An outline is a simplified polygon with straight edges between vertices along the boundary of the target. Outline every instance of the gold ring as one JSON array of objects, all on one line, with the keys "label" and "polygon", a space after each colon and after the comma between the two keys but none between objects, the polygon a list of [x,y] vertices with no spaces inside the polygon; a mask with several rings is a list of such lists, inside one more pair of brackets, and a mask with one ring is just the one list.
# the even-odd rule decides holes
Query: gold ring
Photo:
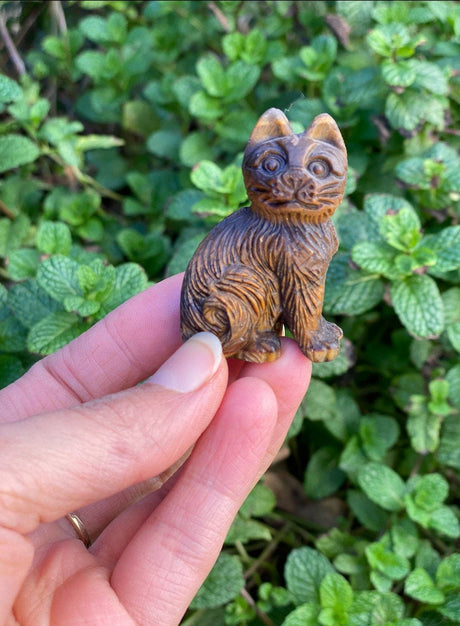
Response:
[{"label": "gold ring", "polygon": [[69,522],[71,524],[77,535],[78,539],[82,541],[86,548],[89,548],[91,544],[91,540],[88,532],[81,519],[74,513],[68,513],[65,517]]}]

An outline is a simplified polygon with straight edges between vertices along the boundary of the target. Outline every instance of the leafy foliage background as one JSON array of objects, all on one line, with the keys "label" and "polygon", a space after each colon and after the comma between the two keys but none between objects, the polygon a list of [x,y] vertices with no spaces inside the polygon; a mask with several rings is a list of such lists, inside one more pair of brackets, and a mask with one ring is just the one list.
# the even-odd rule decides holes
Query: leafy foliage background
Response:
[{"label": "leafy foliage background", "polygon": [[258,115],[273,105],[284,110],[299,133],[318,113],[328,111],[337,119],[349,151],[349,176],[346,197],[334,218],[342,245],[328,272],[324,314],[343,326],[345,337],[338,360],[314,366],[313,382],[291,429],[283,457],[251,494],[231,528],[221,557],[185,617],[184,624],[406,626],[460,623],[459,493],[460,489],[460,169],[459,165],[460,7],[458,2],[251,2],[1,2],[0,147],[0,381],[3,386],[18,378],[35,360],[67,343],[126,299],[164,277],[183,270],[192,253],[211,226],[246,202],[240,167],[242,152]]}]

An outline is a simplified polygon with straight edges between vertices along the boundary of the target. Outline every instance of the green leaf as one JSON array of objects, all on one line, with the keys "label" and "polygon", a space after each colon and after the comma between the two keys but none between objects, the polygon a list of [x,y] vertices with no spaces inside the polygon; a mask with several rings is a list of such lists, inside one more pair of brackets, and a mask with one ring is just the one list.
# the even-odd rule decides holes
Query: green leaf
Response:
[{"label": "green leaf", "polygon": [[449,393],[449,384],[447,380],[443,379],[435,379],[430,382],[429,385],[430,400],[428,404],[429,410],[435,414],[444,416],[451,413],[451,407],[447,404],[447,400]]},{"label": "green leaf", "polygon": [[79,266],[77,272],[79,285],[84,294],[89,297],[100,302],[107,298],[113,290],[115,279],[115,269],[113,266],[104,264],[101,259],[97,259],[88,264]]},{"label": "green leaf", "polygon": [[127,22],[125,17],[122,13],[114,12],[109,15],[107,22],[108,33],[113,41],[119,44],[124,43],[126,37],[127,31]]},{"label": "green leaf", "polygon": [[116,147],[123,146],[125,141],[117,137],[109,135],[91,134],[90,134],[76,138],[74,146],[77,152],[85,152],[98,149],[108,149]]},{"label": "green leaf", "polygon": [[153,114],[153,110],[151,105],[143,100],[135,99],[136,100],[131,100],[123,104],[122,113],[122,126],[124,130],[143,136],[150,134],[159,127],[159,119]]},{"label": "green leaf", "polygon": [[434,269],[438,272],[447,272],[460,268],[460,226],[456,225],[443,228],[440,232],[435,235],[429,235],[424,238],[424,245],[432,250],[436,253],[436,263]]},{"label": "green leaf", "polygon": [[47,255],[58,254],[67,255],[70,250],[72,243],[72,239],[70,229],[66,224],[59,222],[55,222],[44,220],[40,222],[36,237],[36,244],[39,251]]},{"label": "green leaf", "polygon": [[339,467],[348,474],[350,479],[355,482],[357,479],[357,475],[361,468],[368,460],[363,450],[357,435],[354,435],[349,438],[340,457]]},{"label": "green leaf", "polygon": [[198,131],[189,134],[182,142],[180,146],[179,154],[181,162],[188,167],[192,167],[201,161],[207,160],[209,161],[213,159],[216,151],[212,144],[212,137],[208,132]]},{"label": "green leaf", "polygon": [[223,170],[217,165],[210,161],[201,161],[192,171],[190,177],[192,182],[197,188],[209,193],[209,192],[220,193],[227,193],[223,186]]},{"label": "green leaf", "polygon": [[26,238],[29,232],[30,224],[30,220],[24,215],[20,214],[13,220],[6,218],[0,218],[0,257],[6,257],[11,254],[14,250],[18,249]]},{"label": "green leaf", "polygon": [[396,23],[385,24],[371,30],[367,36],[367,42],[376,53],[382,56],[389,57],[406,46],[410,45],[411,39],[408,29],[402,24],[395,22]]},{"label": "green leaf", "polygon": [[198,60],[196,67],[197,73],[202,83],[208,94],[214,97],[220,98],[226,96],[227,86],[227,82],[224,70],[217,56],[209,54]]},{"label": "green leaf", "polygon": [[101,82],[103,79],[108,80],[114,76],[116,72],[111,71],[106,62],[106,56],[101,52],[93,50],[86,50],[78,55],[75,60],[75,66],[84,74],[88,75],[97,82]]},{"label": "green leaf", "polygon": [[387,60],[382,63],[381,67],[383,80],[391,86],[408,87],[416,80],[416,72],[410,61],[399,61]]},{"label": "green leaf", "polygon": [[429,540],[426,539],[419,542],[419,546],[415,557],[415,566],[425,569],[431,577],[434,577],[441,560],[439,553],[432,546]]},{"label": "green leaf", "polygon": [[378,542],[374,542],[366,547],[365,553],[371,568],[391,580],[399,580],[405,577],[410,570],[410,563],[406,557],[396,554],[390,550],[384,537]]},{"label": "green leaf", "polygon": [[408,620],[402,619],[404,615],[404,604],[401,597],[393,593],[380,593],[376,591],[361,591],[356,593],[352,606],[349,612],[350,620],[350,626],[375,626],[379,625],[392,626],[421,626],[421,622],[417,620]]},{"label": "green leaf", "polygon": [[0,310],[0,352],[20,352],[25,350],[26,330],[16,317],[14,317],[8,306],[3,306]]},{"label": "green leaf", "polygon": [[125,263],[116,267],[114,281],[112,290],[106,299],[102,303],[100,311],[101,317],[117,307],[130,298],[146,289],[148,285],[148,279],[145,271],[140,265],[133,263]]},{"label": "green leaf", "polygon": [[333,568],[327,558],[312,548],[304,547],[293,549],[288,556],[285,567],[285,577],[288,590],[294,595],[296,603],[300,604],[311,601],[319,603],[320,599],[319,592],[320,586],[322,581],[327,574],[333,572]]},{"label": "green leaf", "polygon": [[330,386],[320,381],[313,379],[310,384],[308,391],[302,404],[306,416],[313,421],[325,421],[329,419],[333,419],[336,415],[336,395],[334,389]]},{"label": "green leaf", "polygon": [[411,186],[421,189],[430,189],[432,184],[432,177],[427,175],[424,165],[425,165],[426,160],[420,157],[414,157],[412,158],[406,159],[399,163],[397,165],[395,169],[396,176],[402,181]]},{"label": "green leaf", "polygon": [[348,207],[346,210],[343,204],[338,210],[336,214],[335,224],[339,237],[340,244],[343,249],[350,250],[357,244],[367,241],[374,238],[371,234],[374,230],[374,225],[364,211],[359,211],[353,207]]},{"label": "green leaf", "polygon": [[38,250],[29,248],[22,248],[24,249],[14,250],[9,256],[7,262],[7,268],[9,276],[12,280],[19,281],[34,277],[38,268],[40,260],[40,254]]},{"label": "green leaf", "polygon": [[391,283],[391,298],[395,310],[403,324],[413,336],[425,338],[436,338],[444,329],[444,317],[442,300],[437,286],[434,280],[425,275],[413,275],[403,281]]},{"label": "green leaf", "polygon": [[438,609],[441,614],[453,621],[453,623],[459,623],[460,619],[460,595],[458,592],[448,596],[444,605]]},{"label": "green leaf", "polygon": [[224,111],[222,101],[209,95],[204,91],[200,90],[192,95],[188,104],[189,111],[193,116],[208,122],[214,121],[223,115]]},{"label": "green leaf", "polygon": [[390,538],[391,538],[390,543],[393,551],[397,554],[411,559],[416,553],[420,542],[419,537],[419,532],[414,522],[405,516],[400,520],[393,523],[389,532]]},{"label": "green leaf", "polygon": [[[353,601],[353,589],[344,577],[334,572],[326,575],[321,582],[320,587],[320,602],[323,609],[328,609],[332,612],[329,615],[335,620],[327,622],[334,625],[345,624],[344,618]],[[327,623],[325,622],[320,620],[320,623]]]},{"label": "green leaf", "polygon": [[22,90],[18,83],[7,76],[0,74],[0,103],[7,103],[19,100],[23,94]]},{"label": "green leaf", "polygon": [[385,108],[385,114],[393,128],[408,131],[412,131],[424,120],[425,110],[419,93],[414,90],[408,89],[401,94],[390,93],[387,98]]},{"label": "green leaf", "polygon": [[239,57],[245,46],[245,38],[243,34],[237,31],[228,34],[223,37],[222,44],[223,50],[225,54],[231,61],[235,61]]},{"label": "green leaf", "polygon": [[447,95],[449,91],[448,81],[445,73],[436,63],[415,59],[411,59],[408,62],[415,75],[415,79],[412,86],[421,88],[438,95]]},{"label": "green leaf", "polygon": [[211,218],[215,221],[219,221],[232,213],[232,209],[224,200],[206,197],[197,201],[192,207],[192,214],[198,218]]},{"label": "green leaf", "polygon": [[388,449],[394,445],[398,439],[399,435],[399,427],[395,419],[388,417],[376,414],[367,416],[362,418],[360,424],[360,436],[363,448],[369,459],[375,461],[379,461],[383,459]]},{"label": "green leaf", "polygon": [[225,553],[221,553],[211,571],[192,601],[190,606],[195,609],[214,608],[223,605],[232,600],[238,595],[244,586],[244,582],[242,566],[239,558]]},{"label": "green leaf", "polygon": [[326,279],[324,306],[325,310],[331,314],[360,315],[376,306],[382,298],[384,293],[384,283],[376,276],[369,275],[367,272],[357,271],[351,267],[349,262],[350,258],[348,254],[336,254],[329,267]]},{"label": "green leaf", "polygon": [[22,364],[20,359],[12,355],[0,354],[0,389],[5,387],[19,378],[24,374],[24,368]]},{"label": "green leaf", "polygon": [[172,86],[172,90],[177,100],[184,109],[188,109],[190,101],[194,94],[201,90],[201,83],[195,75],[186,75],[181,76],[175,80]]},{"label": "green leaf", "polygon": [[248,496],[241,507],[239,513],[243,518],[257,517],[261,517],[272,512],[276,504],[276,499],[272,490],[268,487],[261,483],[258,483],[253,489]]},{"label": "green leaf", "polygon": [[439,462],[457,469],[460,470],[460,421],[457,414],[456,416],[448,417],[443,421],[440,442],[437,454],[437,458]]},{"label": "green leaf", "polygon": [[175,250],[169,263],[167,269],[167,275],[170,276],[185,271],[186,268],[190,260],[197,248],[206,235],[206,233],[203,232],[196,234],[182,242]]},{"label": "green leaf", "polygon": [[438,447],[439,443],[439,435],[443,416],[435,415],[425,410],[421,410],[410,414],[407,423],[407,430],[411,440],[411,444],[414,450],[421,454],[433,453]]},{"label": "green leaf", "polygon": [[227,102],[235,102],[240,100],[246,96],[253,88],[257,82],[260,75],[260,68],[256,65],[252,65],[248,64],[243,61],[238,61],[232,64],[231,64],[226,73],[226,85],[224,101]]},{"label": "green leaf", "polygon": [[449,384],[449,396],[455,406],[460,410],[460,365],[457,365],[448,371],[446,378]]},{"label": "green leaf", "polygon": [[166,208],[166,217],[177,222],[184,222],[189,223],[194,221],[194,217],[191,211],[193,205],[204,198],[204,194],[202,192],[195,189],[187,188],[174,195],[170,202]]},{"label": "green leaf", "polygon": [[447,335],[452,345],[457,352],[460,352],[460,322],[458,322],[447,327]]},{"label": "green leaf", "polygon": [[445,535],[453,539],[457,539],[460,535],[460,525],[457,517],[452,509],[447,506],[441,506],[432,513],[429,523],[429,527],[441,534]]},{"label": "green leaf", "polygon": [[382,220],[387,216],[395,215],[404,209],[414,210],[411,204],[403,198],[391,195],[392,194],[374,193],[366,196],[364,202],[364,208],[365,214],[368,218],[367,235],[366,239],[374,241],[382,241],[380,230]]},{"label": "green leaf", "polygon": [[88,300],[82,296],[69,296],[64,299],[63,303],[65,310],[69,312],[73,312],[77,313],[80,317],[87,317],[93,315],[98,312],[101,306],[100,302],[92,300]]},{"label": "green leaf", "polygon": [[438,587],[446,593],[449,593],[455,591],[460,591],[460,553],[455,553],[444,558],[438,567],[436,574],[436,582]]},{"label": "green leaf", "polygon": [[179,131],[159,130],[150,135],[147,140],[147,149],[156,156],[168,158],[172,160],[177,160],[179,153],[179,148],[182,141],[182,136]]},{"label": "green leaf", "polygon": [[443,603],[445,599],[444,595],[435,585],[428,573],[423,568],[415,568],[409,575],[405,581],[404,590],[405,594],[421,602],[434,605]]},{"label": "green leaf", "polygon": [[17,318],[24,327],[30,328],[45,317],[61,308],[58,302],[46,293],[38,284],[36,280],[32,279],[12,286],[8,293],[8,304]]},{"label": "green leaf", "polygon": [[290,613],[282,623],[281,626],[318,626],[318,616],[320,609],[320,605],[313,602],[310,602],[303,604]]},{"label": "green leaf", "polygon": [[396,212],[388,212],[381,221],[380,226],[380,232],[382,236],[390,246],[404,252],[412,250],[420,242],[421,238],[420,230],[421,226],[420,221],[415,211],[410,207],[404,207]]},{"label": "green leaf", "polygon": [[110,41],[111,39],[107,26],[107,20],[99,16],[93,15],[81,20],[78,27],[82,34],[92,41],[99,43],[104,43]]},{"label": "green leaf", "polygon": [[50,314],[41,320],[32,327],[27,338],[27,346],[30,352],[42,355],[50,354],[65,345],[84,331],[88,326],[80,321],[77,315],[71,313],[58,311]]},{"label": "green leaf", "polygon": [[315,544],[319,551],[330,559],[334,558],[339,555],[352,549],[355,543],[354,539],[351,535],[336,528],[332,528],[328,533],[320,536],[317,540]]},{"label": "green leaf", "polygon": [[413,498],[415,503],[420,507],[427,511],[433,511],[440,507],[449,494],[449,485],[443,476],[437,473],[432,473],[421,477],[421,476],[414,477],[408,484],[409,489],[413,492]]},{"label": "green leaf", "polygon": [[66,297],[73,296],[82,296],[83,294],[78,281],[78,263],[71,259],[62,255],[56,255],[46,259],[42,262],[37,273],[37,280],[39,285],[50,295],[59,302],[63,302]]},{"label": "green leaf", "polygon": [[314,452],[308,464],[305,475],[304,482],[305,491],[308,496],[318,499],[328,496],[335,492],[345,480],[346,475],[338,466],[338,454],[336,449],[331,447],[324,447]]},{"label": "green leaf", "polygon": [[256,540],[271,541],[271,533],[268,527],[258,521],[251,519],[244,519],[238,515],[234,520],[227,534],[225,541],[226,544],[233,544],[236,542],[247,543]]},{"label": "green leaf", "polygon": [[347,502],[354,514],[363,525],[370,530],[378,532],[386,525],[388,518],[388,514],[386,511],[376,504],[363,493],[361,491],[349,490],[347,494]]},{"label": "green leaf", "polygon": [[395,511],[400,510],[404,505],[404,497],[406,489],[405,484],[397,473],[386,465],[374,462],[371,462],[362,467],[358,475],[358,481],[365,494],[374,502],[386,510]]},{"label": "green leaf", "polygon": [[372,273],[381,274],[389,278],[395,277],[395,272],[394,263],[396,254],[393,248],[385,243],[380,243],[369,241],[363,241],[356,244],[352,250],[352,260],[362,269]]}]

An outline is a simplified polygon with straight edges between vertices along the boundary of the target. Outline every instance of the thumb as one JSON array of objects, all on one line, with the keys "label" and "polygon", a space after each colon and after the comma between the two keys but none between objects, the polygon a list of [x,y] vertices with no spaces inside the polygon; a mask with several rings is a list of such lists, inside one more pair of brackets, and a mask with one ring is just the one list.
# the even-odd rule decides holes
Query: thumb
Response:
[{"label": "thumb", "polygon": [[208,332],[202,332],[193,336],[172,355],[147,382],[154,383],[168,389],[184,393],[188,393],[196,390],[209,380],[216,372],[222,359],[222,347],[217,337]]},{"label": "thumb", "polygon": [[0,483],[2,487],[2,502],[7,504],[0,512],[0,524],[28,533],[37,526],[37,520],[52,521],[71,511],[100,500],[161,472],[171,465],[192,446],[213,418],[220,404],[227,385],[227,371],[219,340],[209,333],[199,333],[185,343],[142,385],[68,409],[46,413],[20,421],[0,426],[0,441],[9,443],[2,447],[0,458]]}]

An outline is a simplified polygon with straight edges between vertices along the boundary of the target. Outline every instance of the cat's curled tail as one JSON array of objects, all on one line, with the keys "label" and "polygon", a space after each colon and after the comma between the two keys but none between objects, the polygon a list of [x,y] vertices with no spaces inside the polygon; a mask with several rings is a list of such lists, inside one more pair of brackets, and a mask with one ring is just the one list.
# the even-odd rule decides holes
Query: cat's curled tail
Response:
[{"label": "cat's curled tail", "polygon": [[[236,263],[226,268],[208,287],[206,295],[200,298],[190,292],[190,286],[184,286],[182,295],[183,303],[182,337],[185,340],[197,332],[208,331],[216,335],[222,343],[225,356],[235,356],[259,348],[261,355],[260,360],[271,360],[266,353],[279,351],[279,341],[273,333],[273,328],[281,312],[278,293],[279,289],[277,277],[270,271],[263,271],[240,263]],[[266,340],[274,336],[275,340],[272,349]],[[261,339],[265,340],[262,346]]]}]

